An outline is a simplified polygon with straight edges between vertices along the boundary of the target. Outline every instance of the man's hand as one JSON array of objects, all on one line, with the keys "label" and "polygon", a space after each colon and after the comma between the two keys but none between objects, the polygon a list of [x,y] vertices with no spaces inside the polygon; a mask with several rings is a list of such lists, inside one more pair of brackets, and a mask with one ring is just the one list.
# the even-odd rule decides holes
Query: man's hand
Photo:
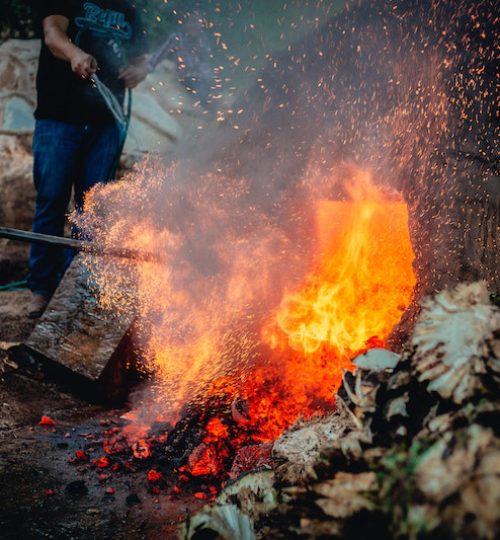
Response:
[{"label": "man's hand", "polygon": [[76,49],[73,53],[70,58],[71,67],[73,72],[78,75],[84,78],[88,78],[92,76],[96,71],[98,66],[96,59],[91,55],[87,53],[80,49]]},{"label": "man's hand", "polygon": [[88,54],[71,42],[66,33],[68,28],[69,22],[68,18],[61,15],[52,15],[43,19],[43,25],[44,39],[45,43],[55,57],[70,63],[73,72],[81,77],[88,78],[97,71],[97,62],[94,57]]},{"label": "man's hand", "polygon": [[126,88],[135,88],[138,84],[144,80],[150,71],[149,63],[147,62],[147,58],[145,56],[135,59],[133,59],[129,65],[125,68],[121,70],[119,74],[119,78],[123,80]]}]

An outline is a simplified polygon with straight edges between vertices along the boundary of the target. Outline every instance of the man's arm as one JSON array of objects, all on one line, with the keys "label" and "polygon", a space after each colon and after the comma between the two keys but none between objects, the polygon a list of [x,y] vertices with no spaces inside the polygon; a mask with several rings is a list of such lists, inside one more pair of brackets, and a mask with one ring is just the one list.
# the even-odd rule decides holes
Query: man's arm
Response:
[{"label": "man's arm", "polygon": [[72,71],[76,74],[84,78],[88,78],[96,72],[98,66],[95,58],[78,47],[69,39],[66,33],[69,25],[69,20],[65,16],[59,15],[51,15],[43,19],[43,26],[44,42],[55,57],[70,63]]},{"label": "man's arm", "polygon": [[119,78],[123,80],[126,88],[134,88],[145,79],[148,74],[151,70],[147,55],[143,55],[132,59],[127,67],[120,71]]}]

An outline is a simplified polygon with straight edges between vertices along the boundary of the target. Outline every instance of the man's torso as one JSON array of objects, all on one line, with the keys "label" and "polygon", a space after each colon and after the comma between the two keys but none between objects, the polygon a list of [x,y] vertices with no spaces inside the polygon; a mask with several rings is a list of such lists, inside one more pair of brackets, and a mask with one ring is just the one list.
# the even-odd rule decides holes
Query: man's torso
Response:
[{"label": "man's torso", "polygon": [[[70,0],[45,0],[39,14],[40,19],[58,14],[67,18],[69,22],[67,35],[78,47],[95,57],[99,66],[98,74],[100,79],[115,95],[119,101],[123,102],[124,90],[123,82],[118,78],[119,71],[127,65],[129,58],[142,55],[145,51],[142,41],[142,31],[136,10],[125,0],[93,0],[89,2]],[[57,59],[51,52],[46,45],[42,44],[37,82],[38,104],[35,114],[36,118],[52,119],[78,123],[99,122],[111,121],[112,117],[100,95],[90,81],[81,79],[71,71],[70,63]]]}]

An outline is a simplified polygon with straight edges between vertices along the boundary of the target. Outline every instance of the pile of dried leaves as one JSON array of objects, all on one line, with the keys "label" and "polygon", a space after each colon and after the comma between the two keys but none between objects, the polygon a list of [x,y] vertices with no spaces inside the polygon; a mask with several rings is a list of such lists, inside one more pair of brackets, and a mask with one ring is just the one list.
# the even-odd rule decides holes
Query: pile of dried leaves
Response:
[{"label": "pile of dried leaves", "polygon": [[181,538],[263,539],[268,538],[420,538],[496,538],[500,529],[500,421],[500,310],[491,303],[484,283],[475,283],[444,292],[425,302],[407,350],[400,356],[382,349],[374,349],[356,359],[357,373],[346,372],[333,415],[312,422],[298,424],[282,436],[273,446],[274,468],[249,473],[225,488],[215,503],[190,518],[181,528]]}]

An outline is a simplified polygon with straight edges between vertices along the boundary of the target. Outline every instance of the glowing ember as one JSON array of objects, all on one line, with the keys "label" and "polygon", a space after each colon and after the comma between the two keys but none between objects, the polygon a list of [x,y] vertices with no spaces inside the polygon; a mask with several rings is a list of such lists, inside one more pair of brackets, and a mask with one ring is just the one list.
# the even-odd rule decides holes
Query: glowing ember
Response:
[{"label": "glowing ember", "polygon": [[38,425],[43,426],[54,426],[57,424],[56,423],[51,417],[44,415],[42,415],[40,420],[38,423]]}]

